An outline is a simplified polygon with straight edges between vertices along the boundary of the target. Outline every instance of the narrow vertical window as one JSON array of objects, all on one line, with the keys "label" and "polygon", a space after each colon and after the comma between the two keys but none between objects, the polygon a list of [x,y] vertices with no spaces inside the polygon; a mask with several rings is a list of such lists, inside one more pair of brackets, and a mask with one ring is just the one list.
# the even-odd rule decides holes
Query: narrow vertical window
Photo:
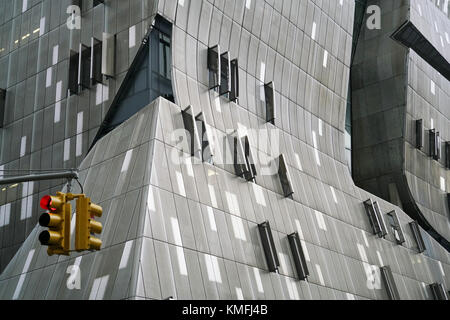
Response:
[{"label": "narrow vertical window", "polygon": [[90,48],[80,43],[79,48],[79,54],[78,77],[78,82],[79,88],[82,92],[82,90],[90,88],[90,80],[91,58],[91,52]]},{"label": "narrow vertical window", "polygon": [[415,221],[414,221],[410,223],[410,226],[415,240],[417,245],[418,251],[420,253],[424,252],[426,249],[425,245],[418,223]]},{"label": "narrow vertical window", "polygon": [[258,225],[258,227],[266,259],[268,266],[270,272],[278,272],[279,267],[280,265],[277,252],[273,238],[272,232],[270,227],[270,223],[267,221]]},{"label": "narrow vertical window", "polygon": [[221,84],[221,64],[220,51],[220,47],[221,46],[217,45],[213,47],[208,49],[208,59],[209,81],[209,89],[212,90],[218,90]]},{"label": "narrow vertical window", "polygon": [[238,61],[239,60],[235,59],[231,61],[231,85],[230,100],[234,102],[238,101],[239,95],[239,68]]},{"label": "narrow vertical window", "polygon": [[230,75],[231,71],[231,64],[229,52],[225,52],[220,56],[221,66],[221,72],[220,77],[221,75],[219,95],[224,95],[228,97],[231,91],[231,79]]},{"label": "narrow vertical window", "polygon": [[270,123],[275,124],[276,114],[275,90],[275,87],[273,82],[264,85],[265,98],[266,108],[266,121]]},{"label": "narrow vertical window", "polygon": [[374,235],[378,235],[381,239],[382,238],[387,235],[387,230],[382,214],[381,210],[377,202],[374,202],[370,199],[366,201],[365,200],[364,204],[369,220],[373,230]]},{"label": "narrow vertical window", "polygon": [[295,266],[297,271],[297,275],[298,279],[303,281],[306,280],[309,275],[309,272],[306,261],[302,246],[300,240],[299,234],[296,232],[288,236],[288,240],[289,240],[290,247],[294,261]]},{"label": "narrow vertical window", "polygon": [[396,212],[395,211],[395,210],[387,214],[389,219],[389,222],[394,234],[397,244],[401,245],[405,243],[405,239],[403,231]]},{"label": "narrow vertical window", "polygon": [[279,159],[278,160],[278,172],[284,196],[287,197],[291,197],[294,193],[294,191],[292,185],[292,181],[287,163],[286,163],[284,155],[280,155]]},{"label": "narrow vertical window", "polygon": [[385,287],[388,295],[391,300],[400,300],[400,298],[398,290],[390,267],[389,266],[385,266],[380,268],[380,270]]},{"label": "narrow vertical window", "polygon": [[423,120],[421,119],[416,121],[416,148],[420,150],[423,148],[423,132],[424,134],[423,125]]},{"label": "narrow vertical window", "polygon": [[196,121],[193,114],[193,110],[191,106],[188,106],[183,112],[182,110],[182,115],[185,128],[188,134],[186,138],[190,149],[190,155],[201,159],[201,145],[196,124]]},{"label": "narrow vertical window", "polygon": [[0,128],[3,128],[4,122],[4,117],[6,102],[6,90],[0,88]]},{"label": "narrow vertical window", "polygon": [[434,300],[438,300],[443,301],[449,300],[448,297],[448,296],[442,284],[440,283],[436,283],[429,285],[429,287],[432,293]]},{"label": "narrow vertical window", "polygon": [[441,142],[440,133],[435,130],[437,129],[433,129],[429,131],[429,144],[430,148],[429,152],[431,157],[435,160],[438,161],[441,157],[441,151],[440,153],[441,147]]},{"label": "narrow vertical window", "polygon": [[257,175],[257,172],[254,158],[253,153],[251,149],[250,142],[248,136],[244,136],[243,141],[244,151],[246,163],[248,168],[248,173],[247,171],[244,175],[247,181],[251,181],[254,182]]},{"label": "narrow vertical window", "polygon": [[93,86],[99,83],[102,83],[102,49],[103,47],[102,42],[92,37],[91,40],[91,55],[90,78],[90,82],[91,86]]},{"label": "narrow vertical window", "polygon": [[79,53],[74,51],[70,51],[69,68],[69,78],[68,87],[70,94],[78,94],[79,90],[78,89],[78,84],[79,64]]},{"label": "narrow vertical window", "polygon": [[449,169],[450,169],[450,142],[446,142],[445,145],[445,155],[446,159],[445,164],[446,162],[446,168]]},{"label": "narrow vertical window", "polygon": [[201,145],[202,147],[202,158],[203,162],[206,162],[212,164],[214,155],[212,143],[212,138],[205,120],[204,114],[201,111],[196,117],[196,122],[198,133],[199,131]]},{"label": "narrow vertical window", "polygon": [[229,137],[229,142],[230,142],[233,161],[234,166],[236,175],[240,177],[244,177],[247,172],[248,174],[249,170],[246,160],[244,147],[243,146],[242,141],[237,131],[234,131]]}]

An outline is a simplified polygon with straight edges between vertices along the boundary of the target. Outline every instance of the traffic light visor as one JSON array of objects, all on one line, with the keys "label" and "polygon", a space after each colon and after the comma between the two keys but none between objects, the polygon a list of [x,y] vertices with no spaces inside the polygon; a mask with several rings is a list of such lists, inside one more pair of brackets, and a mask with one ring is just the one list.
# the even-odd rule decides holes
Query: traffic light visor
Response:
[{"label": "traffic light visor", "polygon": [[53,212],[57,211],[57,207],[61,204],[58,198],[57,198],[50,196],[45,196],[41,199],[40,204],[41,208],[45,210],[49,210],[49,211]]}]

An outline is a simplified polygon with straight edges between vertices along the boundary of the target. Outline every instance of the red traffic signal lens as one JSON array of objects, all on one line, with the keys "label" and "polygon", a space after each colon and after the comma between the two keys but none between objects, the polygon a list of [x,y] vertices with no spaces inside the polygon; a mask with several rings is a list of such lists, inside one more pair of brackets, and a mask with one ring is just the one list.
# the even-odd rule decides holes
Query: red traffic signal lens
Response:
[{"label": "red traffic signal lens", "polygon": [[42,198],[40,202],[40,205],[42,209],[52,211],[56,211],[56,209],[51,207],[52,203],[52,197],[47,195]]}]

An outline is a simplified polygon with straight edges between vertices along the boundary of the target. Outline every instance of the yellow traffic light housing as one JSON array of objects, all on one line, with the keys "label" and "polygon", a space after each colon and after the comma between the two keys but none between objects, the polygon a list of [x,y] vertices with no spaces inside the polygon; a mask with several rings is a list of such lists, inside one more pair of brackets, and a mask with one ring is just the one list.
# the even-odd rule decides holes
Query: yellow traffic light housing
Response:
[{"label": "yellow traffic light housing", "polygon": [[64,255],[70,255],[70,234],[71,212],[71,204],[67,202],[66,194],[58,192],[56,196],[46,196],[42,198],[40,204],[42,209],[49,211],[41,215],[38,223],[43,227],[47,227],[48,231],[43,231],[39,236],[39,240],[42,245],[48,246],[47,252],[50,257],[55,254]]},{"label": "yellow traffic light housing", "polygon": [[92,203],[90,198],[86,198],[85,196],[82,196],[77,199],[76,206],[77,204],[76,213],[77,211],[76,225],[76,232],[75,247],[76,251],[95,250],[101,250],[102,241],[92,235],[96,234],[101,234],[103,227],[101,223],[94,220],[94,217],[101,217],[103,212],[102,207]]}]

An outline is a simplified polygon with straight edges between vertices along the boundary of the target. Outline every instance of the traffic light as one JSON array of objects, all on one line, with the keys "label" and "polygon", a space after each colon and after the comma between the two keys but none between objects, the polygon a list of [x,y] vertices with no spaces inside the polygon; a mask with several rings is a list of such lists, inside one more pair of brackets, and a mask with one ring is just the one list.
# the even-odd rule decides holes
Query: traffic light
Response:
[{"label": "traffic light", "polygon": [[70,251],[70,234],[71,212],[71,204],[66,200],[66,194],[58,192],[56,196],[46,196],[41,199],[40,204],[41,208],[49,212],[42,214],[39,220],[39,224],[43,227],[49,228],[49,230],[40,233],[39,240],[43,246],[48,246],[47,252],[50,257],[55,254],[62,255],[69,255]]},{"label": "traffic light", "polygon": [[76,223],[76,232],[75,247],[76,251],[95,250],[100,250],[102,244],[101,240],[93,236],[95,234],[100,234],[103,228],[101,223],[94,220],[94,217],[102,217],[102,207],[92,203],[90,198],[86,198],[85,196],[82,196],[77,199],[77,206],[76,210],[77,214]]}]

